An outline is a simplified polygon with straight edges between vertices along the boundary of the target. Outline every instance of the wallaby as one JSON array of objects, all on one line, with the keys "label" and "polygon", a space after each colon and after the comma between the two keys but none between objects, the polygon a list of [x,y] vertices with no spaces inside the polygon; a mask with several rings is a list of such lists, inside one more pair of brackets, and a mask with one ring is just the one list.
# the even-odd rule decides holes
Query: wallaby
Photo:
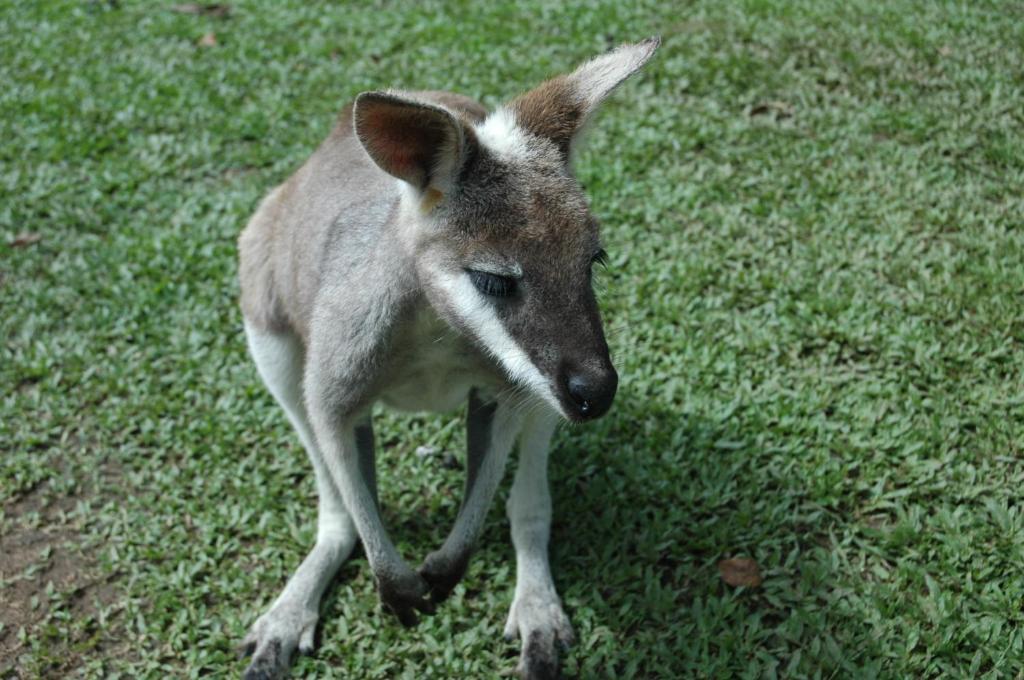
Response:
[{"label": "wallaby", "polygon": [[[321,596],[358,539],[362,541],[383,605],[408,626],[446,597],[462,577],[514,444],[519,443],[519,461],[507,508],[516,555],[516,587],[504,634],[521,639],[520,675],[529,678],[550,678],[558,673],[558,647],[570,644],[574,633],[556,592],[547,558],[551,510],[547,476],[548,447],[559,416],[577,423],[604,415],[618,388],[591,283],[591,266],[604,257],[595,220],[569,166],[575,142],[602,99],[652,57],[660,41],[654,38],[617,48],[543,84],[491,112],[467,97],[443,92],[366,91],[342,111],[331,134],[300,169],[265,198],[239,238],[241,301],[248,344],[261,376],[295,427],[314,468],[319,499],[317,542],[268,611],[258,618],[242,643],[242,653],[253,655],[245,678],[286,676],[294,650],[312,652]],[[467,478],[462,505],[446,542],[415,571],[402,559],[384,528],[378,506],[371,410],[376,401],[400,409],[446,411],[467,400]]]}]

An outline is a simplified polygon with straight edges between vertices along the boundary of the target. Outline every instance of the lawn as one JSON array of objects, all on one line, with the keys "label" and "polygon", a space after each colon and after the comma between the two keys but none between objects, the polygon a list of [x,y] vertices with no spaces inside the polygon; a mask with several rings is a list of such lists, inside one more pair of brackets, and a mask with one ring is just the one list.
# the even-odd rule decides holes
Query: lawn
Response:
[{"label": "lawn", "polygon": [[[0,677],[238,676],[234,647],[313,544],[316,494],[305,455],[247,357],[237,302],[235,239],[263,193],[290,173],[327,133],[339,108],[360,91],[389,86],[456,90],[494,104],[613,45],[659,33],[665,42],[653,62],[609,101],[577,163],[611,256],[599,288],[622,385],[611,415],[588,426],[560,429],[552,459],[552,565],[579,642],[565,657],[566,676],[586,678],[769,677],[1024,678],[1024,5],[1018,2],[786,1],[418,3],[233,2],[228,16],[170,11],[172,2],[6,2],[0,15]],[[485,678],[513,668],[519,647],[500,638],[515,576],[504,506],[506,480],[466,579],[436,614],[407,631],[381,611],[364,556],[347,562],[325,601],[320,651],[297,662],[296,677]],[[415,456],[425,443],[462,460],[461,416],[398,416],[382,411],[377,418],[381,497],[391,534],[412,564],[440,544],[457,511],[464,473],[449,455]],[[731,556],[757,560],[764,583],[739,589],[723,582],[717,565]]]}]

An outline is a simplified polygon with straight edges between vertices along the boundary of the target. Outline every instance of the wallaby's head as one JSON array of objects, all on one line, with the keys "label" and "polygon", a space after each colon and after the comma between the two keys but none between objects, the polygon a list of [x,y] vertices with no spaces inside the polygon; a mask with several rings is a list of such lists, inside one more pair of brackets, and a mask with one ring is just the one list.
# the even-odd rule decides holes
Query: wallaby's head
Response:
[{"label": "wallaby's head", "polygon": [[496,358],[512,379],[555,407],[564,416],[576,422],[597,417],[609,410],[619,381],[612,365],[591,283],[591,267],[604,257],[596,222],[569,165],[574,144],[604,97],[649,59],[660,42],[655,38],[624,46],[586,62],[570,74],[556,77],[499,108],[481,122],[462,112],[397,93],[372,92],[359,95],[354,108],[355,132],[376,165],[400,180],[403,188],[401,235],[428,303],[447,321]]}]

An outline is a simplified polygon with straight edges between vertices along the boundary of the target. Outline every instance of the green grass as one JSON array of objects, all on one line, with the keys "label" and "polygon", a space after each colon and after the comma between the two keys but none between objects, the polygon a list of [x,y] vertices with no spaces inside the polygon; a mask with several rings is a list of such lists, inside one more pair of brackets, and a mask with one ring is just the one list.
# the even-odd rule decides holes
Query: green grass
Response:
[{"label": "green grass", "polygon": [[[386,86],[454,89],[493,104],[618,42],[659,34],[666,40],[656,60],[608,104],[578,162],[612,257],[601,295],[623,384],[611,415],[592,425],[560,431],[553,459],[552,566],[580,640],[565,660],[569,677],[1022,677],[1024,650],[1024,6],[1012,2],[596,1],[574,8],[561,3],[333,3],[237,2],[229,19],[173,13],[160,3],[21,2],[0,9],[0,475],[3,536],[46,536],[26,566],[0,554],[1,670],[32,676],[148,677],[239,674],[232,648],[297,565],[315,536],[315,490],[303,453],[246,356],[237,304],[235,238],[262,194],[299,164],[327,132],[338,109],[359,91]],[[499,639],[515,576],[503,506],[506,483],[465,582],[436,615],[407,631],[381,613],[364,557],[348,562],[324,604],[321,648],[295,668],[299,677],[489,677],[514,665],[517,647]],[[381,413],[378,432],[381,494],[392,535],[413,564],[440,543],[457,510],[463,473],[412,455],[425,442],[462,454],[458,417],[402,417]],[[766,576],[760,589],[734,589],[721,581],[715,564],[728,556],[753,556]],[[32,586],[36,614],[17,626],[2,613]],[[22,231],[41,234],[37,244],[10,245]],[[212,30],[217,46],[196,46]]]}]

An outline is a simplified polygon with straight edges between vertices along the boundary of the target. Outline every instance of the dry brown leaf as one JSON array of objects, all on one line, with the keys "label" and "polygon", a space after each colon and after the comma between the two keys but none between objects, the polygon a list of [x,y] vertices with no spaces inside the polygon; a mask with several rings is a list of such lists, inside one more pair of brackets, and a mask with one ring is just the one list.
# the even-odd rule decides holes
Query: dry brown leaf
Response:
[{"label": "dry brown leaf", "polygon": [[229,16],[231,12],[231,8],[229,5],[220,3],[184,3],[170,7],[171,11],[184,14],[201,15],[219,18],[223,18]]},{"label": "dry brown leaf", "polygon": [[759,587],[763,581],[758,564],[755,560],[748,558],[730,558],[718,562],[718,567],[722,580],[729,585],[736,587]]},{"label": "dry brown leaf", "polygon": [[776,119],[790,118],[793,114],[793,108],[785,102],[774,100],[760,103],[750,108],[749,113],[751,117],[768,114],[773,114]]},{"label": "dry brown leaf", "polygon": [[13,239],[10,244],[13,247],[22,247],[30,245],[40,241],[42,237],[41,234],[33,232],[22,232]]},{"label": "dry brown leaf", "polygon": [[201,47],[215,47],[217,44],[215,33],[209,32],[202,36],[199,40],[197,44]]}]

